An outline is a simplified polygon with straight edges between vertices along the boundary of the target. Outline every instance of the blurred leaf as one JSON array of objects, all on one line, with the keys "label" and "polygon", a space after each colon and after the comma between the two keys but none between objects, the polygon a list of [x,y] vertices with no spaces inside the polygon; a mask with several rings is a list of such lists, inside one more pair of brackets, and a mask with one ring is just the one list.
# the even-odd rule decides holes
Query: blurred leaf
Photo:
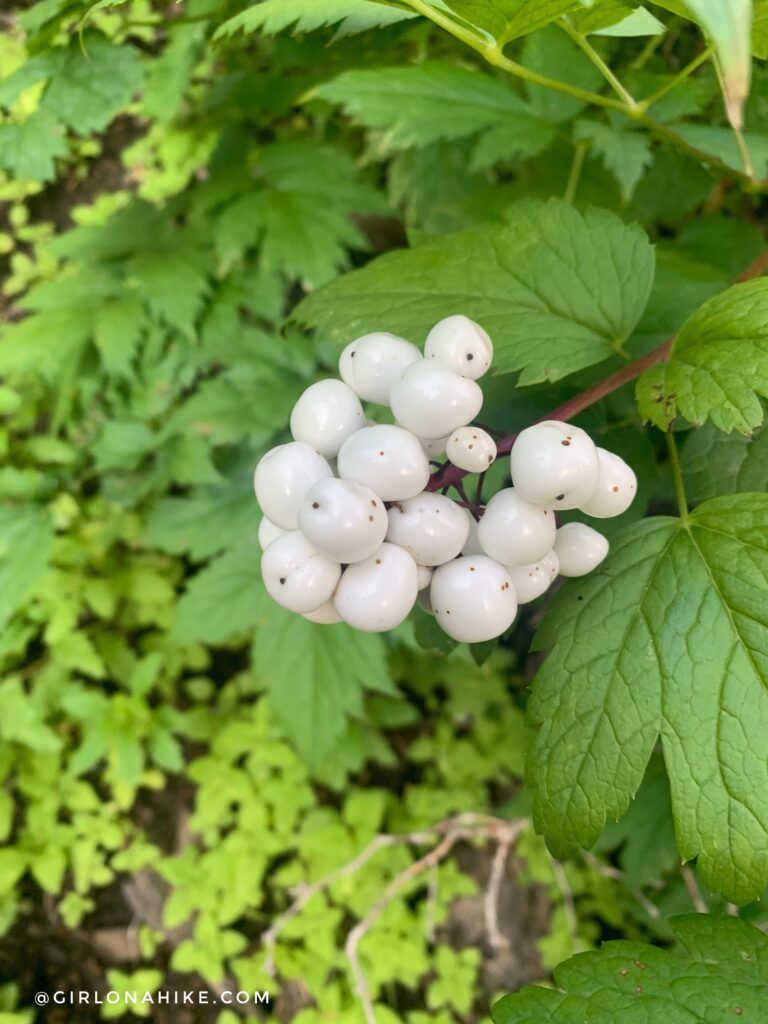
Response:
[{"label": "blurred leaf", "polygon": [[220,643],[236,635],[252,632],[261,621],[266,603],[270,603],[263,588],[260,569],[261,551],[256,545],[240,548],[220,556],[199,572],[193,576],[177,605],[175,622],[171,631],[171,639],[180,644],[187,644],[200,641],[212,644]]},{"label": "blurred leaf", "polygon": [[715,496],[743,492],[768,492],[768,431],[760,427],[751,437],[735,433],[725,435],[711,423],[706,423],[700,428],[690,433],[686,439],[681,458],[686,480],[686,488],[690,502],[697,504]]},{"label": "blurred leaf", "polygon": [[0,124],[0,167],[16,179],[46,182],[54,177],[56,158],[65,156],[69,150],[61,125],[45,110],[37,110],[25,120],[15,123]]},{"label": "blurred leaf", "polygon": [[248,33],[260,31],[266,34],[274,34],[290,27],[294,33],[308,32],[331,25],[338,24],[338,36],[353,34],[416,17],[413,12],[366,0],[266,0],[260,4],[251,6],[225,22],[218,29],[214,38],[233,35],[239,31]]},{"label": "blurred leaf", "polygon": [[577,141],[586,142],[591,145],[591,152],[602,161],[605,167],[616,179],[620,187],[623,200],[627,202],[631,197],[644,172],[652,160],[651,145],[647,136],[638,132],[629,131],[591,120],[584,119],[576,122],[574,136]]},{"label": "blurred leaf", "polygon": [[45,571],[51,553],[54,536],[50,518],[46,510],[30,505],[0,506],[0,626],[4,625],[16,609],[20,607]]}]

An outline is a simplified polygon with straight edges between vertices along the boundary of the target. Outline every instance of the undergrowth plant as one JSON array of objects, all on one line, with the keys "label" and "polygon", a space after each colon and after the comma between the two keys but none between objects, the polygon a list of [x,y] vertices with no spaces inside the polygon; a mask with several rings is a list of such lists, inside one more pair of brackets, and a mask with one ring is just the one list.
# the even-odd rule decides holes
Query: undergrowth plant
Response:
[{"label": "undergrowth plant", "polygon": [[[242,0],[41,0],[0,12],[0,267],[4,323],[0,331],[0,978],[0,1017],[22,1023],[39,988],[94,987],[129,988],[269,991],[277,1016],[302,1023],[473,1022],[493,1012],[498,1024],[764,1021],[768,1013],[764,895],[768,881],[768,437],[762,427],[768,391],[768,257],[764,228],[768,174],[768,2],[706,0],[266,0],[244,7]],[[289,412],[309,384],[334,375],[343,346],[369,331],[388,331],[421,346],[434,323],[462,313],[494,339],[493,371],[482,378],[484,427],[505,454],[522,428],[543,419],[573,422],[634,467],[639,485],[630,510],[604,524],[611,551],[599,569],[529,606],[499,641],[457,646],[420,608],[389,634],[313,623],[275,606],[262,585],[252,467],[266,451],[288,440]],[[463,500],[472,480],[463,469],[441,462],[427,486]],[[485,500],[508,485],[508,460],[500,458],[484,477]],[[211,1004],[198,1018],[232,1024],[244,1010]],[[104,1017],[132,1012],[126,1002],[100,1010]]]}]

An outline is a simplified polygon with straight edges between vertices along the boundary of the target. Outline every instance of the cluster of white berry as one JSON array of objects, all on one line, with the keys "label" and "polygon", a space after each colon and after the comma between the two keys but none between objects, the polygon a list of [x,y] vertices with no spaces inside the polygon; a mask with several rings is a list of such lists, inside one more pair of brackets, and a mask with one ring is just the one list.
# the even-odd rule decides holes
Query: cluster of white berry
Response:
[{"label": "cluster of white berry", "polygon": [[[325,379],[308,387],[294,406],[289,423],[293,441],[273,449],[260,460],[255,472],[255,493],[264,516],[259,530],[264,585],[278,604],[319,624],[343,622],[368,633],[390,630],[403,622],[418,599],[452,639],[474,643],[498,637],[512,625],[519,605],[541,596],[557,576],[582,576],[598,565],[608,553],[608,542],[600,533],[579,522],[556,527],[555,510],[576,509],[599,519],[620,514],[630,505],[636,489],[635,475],[621,458],[596,446],[583,430],[560,421],[545,421],[527,428],[517,438],[510,453],[512,486],[495,494],[477,521],[463,505],[428,489],[431,459],[442,456],[465,472],[484,472],[498,455],[495,441],[485,430],[471,424],[482,407],[483,394],[476,380],[491,367],[493,343],[481,327],[464,316],[450,316],[429,331],[423,355],[412,343],[388,333],[370,333],[350,343],[340,355],[341,380]],[[397,424],[378,424],[366,419],[361,401],[390,406]]]}]

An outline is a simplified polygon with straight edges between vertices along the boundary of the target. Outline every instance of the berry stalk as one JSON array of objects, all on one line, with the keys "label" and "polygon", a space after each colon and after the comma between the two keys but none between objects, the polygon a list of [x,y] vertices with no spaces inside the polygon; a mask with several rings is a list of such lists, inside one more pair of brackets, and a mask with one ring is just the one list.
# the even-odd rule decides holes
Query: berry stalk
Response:
[{"label": "berry stalk", "polygon": [[[648,369],[666,360],[671,352],[674,342],[674,336],[644,356],[629,363],[614,373],[576,395],[565,403],[543,417],[544,420],[568,421],[597,402],[640,376]],[[448,462],[431,476],[426,489],[430,491],[436,491],[459,485],[468,472]],[[758,256],[736,279],[737,284],[761,276],[768,268],[768,248]],[[517,436],[516,432],[505,435],[498,440],[497,451],[499,455],[510,453]]]}]

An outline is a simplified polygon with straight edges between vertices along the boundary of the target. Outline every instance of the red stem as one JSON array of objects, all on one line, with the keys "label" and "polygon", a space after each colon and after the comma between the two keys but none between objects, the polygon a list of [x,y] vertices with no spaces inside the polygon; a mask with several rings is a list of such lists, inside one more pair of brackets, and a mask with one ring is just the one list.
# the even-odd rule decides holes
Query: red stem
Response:
[{"label": "red stem", "polygon": [[[627,364],[613,374],[570,399],[565,403],[546,415],[541,419],[568,421],[600,400],[638,377],[648,369],[666,360],[670,354],[674,340],[674,336],[648,354]],[[467,475],[465,471],[447,462],[430,477],[426,490],[435,491],[457,485]],[[768,269],[768,250],[764,250],[736,279],[737,282],[744,282],[760,276]],[[500,455],[510,452],[517,437],[517,433],[510,433],[499,439],[496,452]]]}]

